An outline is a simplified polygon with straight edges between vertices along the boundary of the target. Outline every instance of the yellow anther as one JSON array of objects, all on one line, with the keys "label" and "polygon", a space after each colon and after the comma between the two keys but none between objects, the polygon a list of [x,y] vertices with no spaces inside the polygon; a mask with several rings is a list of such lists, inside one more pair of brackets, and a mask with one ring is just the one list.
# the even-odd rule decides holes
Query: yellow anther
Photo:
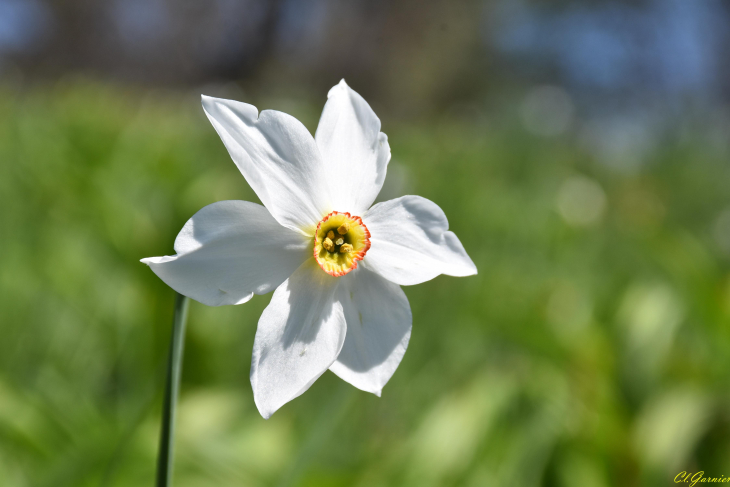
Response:
[{"label": "yellow anther", "polygon": [[339,238],[335,241],[336,246],[337,245],[342,245],[344,243],[344,239],[341,237]]},{"label": "yellow anther", "polygon": [[348,222],[344,222],[337,230],[337,232],[341,235],[346,235],[349,230],[349,224]]},{"label": "yellow anther", "polygon": [[325,239],[322,244],[322,245],[326,250],[330,252],[334,252],[334,245],[331,239],[329,238],[325,238]]},{"label": "yellow anther", "polygon": [[348,244],[343,244],[340,248],[339,252],[342,253],[350,253],[353,249],[352,245]]},{"label": "yellow anther", "polygon": [[334,232],[330,230],[327,234],[327,238],[328,238],[334,241],[335,237],[335,236]]}]

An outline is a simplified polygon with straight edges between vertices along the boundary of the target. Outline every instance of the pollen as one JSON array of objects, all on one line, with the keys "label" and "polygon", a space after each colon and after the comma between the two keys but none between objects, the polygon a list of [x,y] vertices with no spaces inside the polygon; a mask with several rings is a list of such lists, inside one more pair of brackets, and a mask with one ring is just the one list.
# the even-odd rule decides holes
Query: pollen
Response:
[{"label": "pollen", "polygon": [[334,252],[335,250],[334,245],[331,239],[326,237],[322,245],[328,252]]},{"label": "pollen", "polygon": [[336,277],[343,276],[356,268],[358,261],[362,260],[370,247],[370,233],[360,217],[353,216],[348,213],[334,211],[325,217],[318,225],[314,237],[314,255],[315,259],[322,269],[329,274]]}]

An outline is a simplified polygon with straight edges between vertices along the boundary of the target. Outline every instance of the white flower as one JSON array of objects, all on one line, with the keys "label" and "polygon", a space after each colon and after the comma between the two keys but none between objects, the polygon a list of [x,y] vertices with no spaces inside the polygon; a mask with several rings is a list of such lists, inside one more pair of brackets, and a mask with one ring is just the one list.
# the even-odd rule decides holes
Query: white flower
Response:
[{"label": "white flower", "polygon": [[449,231],[446,216],[436,204],[419,196],[406,196],[371,206],[383,184],[390,155],[387,136],[380,131],[380,121],[368,104],[343,81],[330,90],[314,139],[298,120],[282,112],[267,110],[260,113],[250,104],[202,96],[202,106],[237,166],[265,206],[243,201],[222,201],[203,208],[186,223],[173,244],[177,255],[142,259],[166,283],[180,293],[210,306],[245,303],[255,295],[275,290],[270,303],[260,318],[255,338],[250,377],[256,404],[264,419],[305,391],[328,369],[357,388],[379,395],[404,355],[410,337],[412,318],[409,303],[400,286],[422,283],[441,274],[465,276],[478,272],[455,234]]}]

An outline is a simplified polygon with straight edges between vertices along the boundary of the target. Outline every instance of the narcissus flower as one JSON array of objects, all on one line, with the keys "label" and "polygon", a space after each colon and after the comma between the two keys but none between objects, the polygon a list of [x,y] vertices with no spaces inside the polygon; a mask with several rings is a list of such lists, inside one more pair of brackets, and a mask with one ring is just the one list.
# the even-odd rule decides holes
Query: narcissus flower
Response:
[{"label": "narcissus flower", "polygon": [[142,259],[161,279],[179,293],[211,306],[246,303],[255,294],[275,293],[261,316],[255,337],[250,377],[257,406],[264,419],[305,391],[328,369],[359,389],[379,395],[401,361],[410,339],[412,318],[408,301],[400,286],[418,284],[440,275],[469,276],[478,272],[455,234],[449,231],[446,217],[437,204],[418,196],[405,196],[371,206],[382,187],[391,155],[387,136],[380,131],[381,122],[367,103],[343,81],[331,89],[314,138],[297,119],[275,110],[258,111],[254,106],[239,102],[202,96],[203,107],[235,163],[264,206],[244,201],[221,201],[201,209],[184,226],[173,244],[176,255]]}]

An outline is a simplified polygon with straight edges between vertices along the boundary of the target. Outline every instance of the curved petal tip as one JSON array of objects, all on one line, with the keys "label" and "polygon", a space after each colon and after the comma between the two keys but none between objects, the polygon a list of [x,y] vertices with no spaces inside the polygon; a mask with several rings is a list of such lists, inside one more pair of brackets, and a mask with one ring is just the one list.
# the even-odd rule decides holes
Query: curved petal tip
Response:
[{"label": "curved petal tip", "polygon": [[328,91],[328,96],[327,94],[328,99],[332,97],[338,90],[345,90],[349,89],[349,86],[346,82],[344,78],[342,78],[340,82],[334,86]]}]

